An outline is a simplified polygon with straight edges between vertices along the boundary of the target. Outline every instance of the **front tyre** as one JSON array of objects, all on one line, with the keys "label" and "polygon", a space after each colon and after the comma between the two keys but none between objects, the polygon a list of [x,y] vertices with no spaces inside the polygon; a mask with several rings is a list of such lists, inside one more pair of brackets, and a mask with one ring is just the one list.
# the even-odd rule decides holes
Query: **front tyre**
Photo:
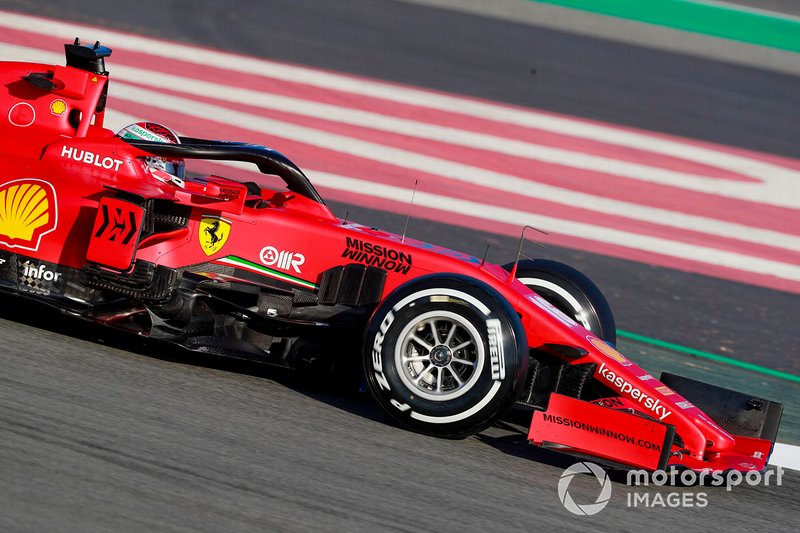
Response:
[{"label": "front tyre", "polygon": [[[572,318],[598,337],[612,344],[616,344],[616,328],[613,313],[606,299],[598,287],[583,273],[565,264],[551,260],[537,259],[520,261],[517,270],[517,279],[568,316]],[[503,266],[508,271],[512,270],[514,262]]]},{"label": "front tyre", "polygon": [[516,399],[527,371],[528,349],[524,330],[517,314],[499,293],[484,283],[466,276],[437,274],[416,279],[400,287],[390,294],[373,315],[367,330],[363,361],[367,384],[372,395],[385,411],[403,425],[418,432],[446,438],[461,438],[481,431],[502,416]]}]

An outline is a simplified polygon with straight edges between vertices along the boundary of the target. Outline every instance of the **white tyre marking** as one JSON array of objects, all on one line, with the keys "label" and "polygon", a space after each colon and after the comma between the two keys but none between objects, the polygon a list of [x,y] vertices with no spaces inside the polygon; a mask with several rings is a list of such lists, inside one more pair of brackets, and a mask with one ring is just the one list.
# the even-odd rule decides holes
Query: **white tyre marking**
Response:
[{"label": "white tyre marking", "polygon": [[392,405],[402,412],[404,412],[409,410],[412,408],[408,404],[402,403],[393,398],[389,400],[391,404]]},{"label": "white tyre marking", "polygon": [[385,377],[382,366],[382,345],[386,332],[394,320],[394,313],[390,310],[380,324],[379,330],[376,334],[373,342],[372,359],[372,364],[374,372],[374,376],[380,388],[387,391],[391,390],[388,381]]},{"label": "white tyre marking", "polygon": [[452,289],[444,288],[433,288],[419,291],[408,296],[397,303],[393,308],[396,311],[400,309],[412,301],[423,298],[427,296],[445,295],[461,299],[468,302],[478,309],[485,315],[490,315],[490,310],[483,302],[472,296],[463,292]]},{"label": "white tyre marking", "polygon": [[496,381],[502,381],[505,377],[505,363],[503,349],[503,337],[501,323],[499,319],[490,319],[486,321],[489,349],[492,373],[492,379]]},{"label": "white tyre marking", "polygon": [[443,424],[460,421],[465,419],[480,411],[492,400],[499,390],[501,386],[501,382],[495,381],[486,396],[477,404],[464,412],[448,416],[437,417],[433,416],[425,415],[415,412],[411,412],[411,418],[424,422],[436,424]]}]

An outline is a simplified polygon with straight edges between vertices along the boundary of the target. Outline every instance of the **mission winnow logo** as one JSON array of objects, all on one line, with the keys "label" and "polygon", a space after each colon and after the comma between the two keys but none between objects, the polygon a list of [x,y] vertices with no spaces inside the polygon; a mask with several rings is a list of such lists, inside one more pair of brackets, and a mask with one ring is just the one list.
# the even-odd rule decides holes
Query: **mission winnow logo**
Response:
[{"label": "mission winnow logo", "polygon": [[347,245],[342,254],[342,258],[347,258],[357,262],[406,275],[410,270],[412,263],[412,258],[411,254],[400,252],[394,249],[379,245],[374,244],[357,239],[347,237]]}]

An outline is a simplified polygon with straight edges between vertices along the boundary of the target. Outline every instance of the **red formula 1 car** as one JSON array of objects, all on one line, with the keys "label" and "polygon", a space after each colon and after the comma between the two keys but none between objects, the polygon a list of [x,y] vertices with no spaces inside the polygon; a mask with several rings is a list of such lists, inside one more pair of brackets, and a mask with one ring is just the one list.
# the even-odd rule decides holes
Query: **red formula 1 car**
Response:
[{"label": "red formula 1 car", "polygon": [[[117,134],[103,127],[109,79],[104,60],[112,51],[99,45],[85,46],[66,44],[66,67],[8,61],[0,64],[0,288],[3,292],[38,300],[77,316],[201,352],[297,368],[317,359],[358,362],[375,401],[403,426],[435,436],[460,437],[484,430],[516,403],[533,408],[529,439],[534,444],[631,467],[657,470],[674,464],[693,469],[763,470],[770,455],[783,409],[779,404],[672,375],[655,379],[615,349],[615,326],[608,304],[592,282],[570,267],[547,260],[517,261],[502,268],[472,256],[335,218],[304,174],[284,156],[260,145],[179,137],[166,127],[151,123],[132,124]],[[246,180],[216,175],[240,172],[243,165],[255,165],[261,174]]]}]

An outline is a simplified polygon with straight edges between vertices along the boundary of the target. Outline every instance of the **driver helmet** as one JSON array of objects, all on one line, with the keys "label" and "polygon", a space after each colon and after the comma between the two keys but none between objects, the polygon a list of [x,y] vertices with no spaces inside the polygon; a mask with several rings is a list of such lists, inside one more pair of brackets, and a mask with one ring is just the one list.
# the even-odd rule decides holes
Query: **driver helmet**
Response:
[{"label": "driver helmet", "polygon": [[[180,144],[180,138],[174,131],[167,127],[157,123],[151,122],[138,122],[129,125],[121,129],[116,135],[122,139],[135,140],[142,140],[161,143]],[[183,179],[185,172],[185,162],[181,159],[173,159],[156,156],[150,156],[145,158],[145,166],[154,176],[159,177],[158,172],[165,172],[173,176]]]}]

